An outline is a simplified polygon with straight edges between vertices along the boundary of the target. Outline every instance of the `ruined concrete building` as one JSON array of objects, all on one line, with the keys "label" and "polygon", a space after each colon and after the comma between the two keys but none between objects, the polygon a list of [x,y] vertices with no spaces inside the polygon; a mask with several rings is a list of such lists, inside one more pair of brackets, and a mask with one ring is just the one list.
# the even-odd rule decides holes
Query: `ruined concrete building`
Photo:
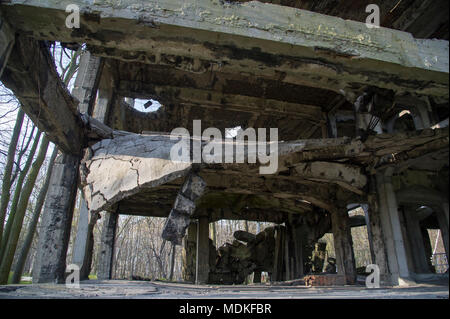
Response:
[{"label": "ruined concrete building", "polygon": [[[242,283],[242,276],[255,272],[256,282],[262,271],[270,272],[273,281],[298,279],[312,271],[305,261],[311,256],[318,240],[326,233],[333,233],[338,283],[355,284],[356,272],[350,227],[367,224],[372,262],[379,266],[383,283],[398,286],[431,271],[423,228],[440,229],[448,257],[449,201],[448,197],[449,79],[448,1],[401,1],[395,8],[392,1],[379,1],[382,28],[369,28],[366,23],[368,1],[312,1],[120,0],[1,0],[0,31],[0,79],[18,98],[27,114],[60,149],[44,210],[33,282],[63,282],[67,249],[77,189],[82,189],[85,198],[74,253],[75,263],[83,264],[90,215],[105,214],[98,279],[110,279],[117,217],[121,214],[168,217],[162,237],[184,247],[185,280],[200,283]],[[227,128],[278,128],[277,170],[272,174],[260,174],[260,163],[223,163],[221,154],[214,163],[196,163],[192,160],[172,161],[170,156],[173,146],[181,141],[210,150],[212,141],[193,132],[194,120],[201,120],[201,128],[217,127],[224,135]],[[218,250],[210,246],[208,224],[223,219],[273,222],[279,224],[259,234],[236,233],[236,242]],[[48,41],[58,41],[69,47],[87,45],[72,93],[60,81],[48,49]],[[158,100],[163,107],[147,114],[133,109],[133,99]],[[244,157],[255,156],[249,144],[225,137],[218,145],[244,150]],[[79,6],[81,19],[79,28],[66,27],[68,4]],[[354,220],[347,215],[349,208],[362,206],[366,220]],[[171,138],[171,130],[185,127],[192,137]],[[223,256],[235,256],[239,263],[231,265]],[[259,155],[272,151],[268,149],[258,150]]]}]

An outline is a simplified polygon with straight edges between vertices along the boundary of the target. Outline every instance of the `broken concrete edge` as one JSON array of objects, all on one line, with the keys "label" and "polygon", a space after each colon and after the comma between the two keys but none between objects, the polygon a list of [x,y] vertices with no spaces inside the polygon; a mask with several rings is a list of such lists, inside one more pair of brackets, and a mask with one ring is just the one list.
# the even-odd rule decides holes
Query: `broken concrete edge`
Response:
[{"label": "broken concrete edge", "polygon": [[[116,203],[145,189],[157,187],[187,175],[193,164],[191,159],[181,162],[170,161],[170,151],[172,146],[176,144],[177,140],[171,140],[167,134],[148,136],[130,133],[113,132],[114,139],[105,139],[88,148],[80,169],[81,173],[81,183],[91,211],[96,212],[110,208]],[[408,151],[418,145],[424,146],[428,143],[433,147],[442,149],[448,146],[448,128],[443,129],[429,130],[407,134],[402,133],[394,135],[383,134],[371,137],[363,144],[359,139],[353,140],[348,138],[289,142],[281,142],[280,148],[281,152],[278,171],[294,168],[294,174],[315,181],[332,182],[356,194],[361,196],[368,179],[364,174],[370,174],[377,170],[371,163],[382,163],[381,167],[396,165],[396,156],[402,162],[401,154],[407,157],[418,154]],[[363,160],[360,166],[349,166],[345,163],[339,164],[339,171],[343,176],[332,175],[324,176],[323,172],[330,168],[336,168],[336,164],[324,161],[340,158],[350,158]],[[246,169],[251,173],[257,174],[257,171],[249,170],[248,164],[215,164],[226,165],[225,169],[234,169],[238,175],[239,170]],[[208,164],[200,164],[200,168],[207,168]],[[424,148],[421,152],[426,152],[428,148]],[[375,160],[374,156],[384,161]],[[362,169],[367,166],[366,172]]]},{"label": "broken concrete edge", "polygon": [[[182,1],[173,0],[157,1],[129,1],[125,4],[103,0],[95,1],[94,5],[81,0],[49,1],[30,1],[12,0],[5,6],[17,6],[45,8],[65,12],[67,5],[72,4],[78,5],[82,15],[95,15],[99,21],[110,19],[121,19],[140,22],[143,27],[156,28],[160,25],[173,26],[254,38],[329,51],[354,58],[382,60],[386,62],[435,71],[448,73],[448,41],[414,39],[410,33],[386,28],[368,28],[365,23],[329,16],[294,8],[259,2],[233,3],[224,3],[218,0]],[[431,55],[437,59],[428,59]]]},{"label": "broken concrete edge", "polygon": [[196,209],[195,201],[202,196],[206,188],[206,184],[204,180],[194,172],[190,172],[180,190],[175,201],[173,208],[170,213],[163,228],[162,237],[164,239],[170,241],[175,245],[181,245],[182,240],[185,236],[186,231],[191,221],[191,217]]}]

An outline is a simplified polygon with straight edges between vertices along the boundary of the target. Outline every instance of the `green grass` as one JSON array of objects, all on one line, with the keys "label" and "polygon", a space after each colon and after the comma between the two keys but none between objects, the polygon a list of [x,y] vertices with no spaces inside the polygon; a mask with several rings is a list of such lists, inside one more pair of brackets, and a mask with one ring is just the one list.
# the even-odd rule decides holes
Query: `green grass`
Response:
[{"label": "green grass", "polygon": [[[12,284],[12,282],[13,272],[10,272],[8,278],[8,284]],[[22,285],[28,285],[32,284],[32,281],[27,281],[21,280],[20,283]],[[23,274],[23,276],[30,277],[31,277],[31,274]]]}]

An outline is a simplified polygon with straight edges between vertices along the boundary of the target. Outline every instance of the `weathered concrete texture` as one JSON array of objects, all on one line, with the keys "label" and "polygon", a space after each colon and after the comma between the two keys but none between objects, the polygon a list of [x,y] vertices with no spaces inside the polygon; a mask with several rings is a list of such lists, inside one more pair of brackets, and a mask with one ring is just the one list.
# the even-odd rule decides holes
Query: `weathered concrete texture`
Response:
[{"label": "weathered concrete texture", "polygon": [[196,273],[196,284],[204,284],[208,283],[210,268],[210,250],[209,227],[209,223],[208,216],[203,216],[198,219],[197,234],[197,249],[196,258],[197,262]]},{"label": "weathered concrete texture", "polygon": [[[80,102],[78,106],[79,112],[88,115],[92,115],[92,119],[89,123],[91,127],[94,119],[100,123],[104,123],[111,98],[109,93],[105,98],[104,90],[105,82],[109,84],[108,80],[110,79],[107,67],[104,68],[104,62],[101,58],[91,55],[87,50],[81,57],[77,75],[72,93]],[[94,239],[93,230],[100,215],[98,212],[90,213],[83,193],[81,194],[80,205],[80,216],[78,221],[76,238],[74,245],[72,262],[80,267],[80,278],[83,280],[88,278],[91,269]],[[95,104],[95,99],[97,95],[98,90],[98,100]],[[107,91],[112,91],[112,85]]]},{"label": "weathered concrete texture", "polygon": [[[137,193],[141,189],[147,187],[156,187],[187,174],[191,166],[190,162],[175,162],[170,160],[170,150],[177,141],[171,141],[169,136],[141,136],[133,134],[128,134],[117,138],[104,140],[92,147],[93,157],[83,164],[82,172],[82,184],[90,212],[97,212],[107,209],[106,205],[111,205],[124,198]],[[87,171],[87,176],[83,175]]]},{"label": "weathered concrete texture", "polygon": [[381,220],[381,214],[379,210],[380,209],[377,198],[375,192],[374,194],[372,189],[371,192],[368,196],[369,205],[362,205],[365,213],[369,243],[371,254],[372,263],[377,264],[380,270],[380,278],[382,282],[390,283],[391,280],[387,258],[387,254],[385,240],[384,238]]},{"label": "weathered concrete texture", "polygon": [[401,227],[397,201],[392,186],[391,177],[380,173],[376,177],[377,189],[380,213],[383,232],[391,277],[392,285],[406,284],[410,281],[411,270],[407,262],[407,254],[404,242],[404,235]]},{"label": "weathered concrete texture", "polygon": [[0,79],[4,69],[7,63],[11,52],[14,45],[15,39],[14,34],[8,24],[0,13]]},{"label": "weathered concrete texture", "polygon": [[104,216],[100,247],[98,254],[97,278],[100,280],[106,280],[111,279],[113,266],[113,262],[115,241],[115,236],[117,227],[117,223],[119,215],[115,213],[111,213],[105,212]]},{"label": "weathered concrete texture", "polygon": [[302,163],[295,166],[295,172],[299,176],[313,180],[335,183],[343,187],[361,195],[364,194],[362,190],[367,183],[367,177],[362,172],[360,167],[343,164],[316,161],[311,163]]},{"label": "weathered concrete texture", "polygon": [[[55,2],[32,1],[14,1],[2,7],[19,30],[31,33],[36,38],[69,42],[85,42],[95,47],[97,54],[112,55],[123,59],[172,63],[181,51],[186,52],[181,59],[191,69],[198,71],[203,61],[221,63],[224,70],[231,68],[235,71],[256,73],[262,76],[273,76],[273,67],[279,72],[286,74],[289,81],[308,82],[314,86],[341,89],[351,89],[351,84],[373,85],[400,91],[411,90],[421,94],[430,94],[448,97],[448,42],[436,40],[415,40],[410,34],[389,29],[369,29],[363,23],[345,20],[292,8],[254,2],[236,5],[218,1],[180,1],[176,0],[144,2],[136,0],[127,3],[106,1],[98,1],[88,6],[81,0],[71,2],[82,7],[82,28],[76,32],[64,27],[66,15],[65,8],[69,1]],[[48,17],[53,17],[53,23],[49,24]],[[112,53],[116,48],[123,53]],[[183,39],[178,38],[178,34],[183,34]],[[244,53],[251,58],[242,58]],[[262,61],[266,67],[259,67]]]},{"label": "weathered concrete texture", "polygon": [[79,215],[77,226],[76,235],[73,249],[72,258],[72,263],[77,265],[81,268],[83,264],[87,248],[87,243],[89,235],[88,231],[89,229],[89,212],[85,201],[82,197],[79,202],[80,202]]},{"label": "weathered concrete texture", "polygon": [[331,214],[333,235],[336,257],[338,274],[344,276],[346,284],[354,284],[356,281],[356,270],[352,239],[348,213],[346,209],[339,209],[332,213]]},{"label": "weathered concrete texture", "polygon": [[39,232],[40,233],[35,263],[33,271],[33,283],[39,283],[56,282],[60,283],[64,281],[66,255],[69,241],[72,218],[76,195],[78,178],[79,158],[68,155],[59,155],[55,162],[48,192],[45,204]]},{"label": "weathered concrete texture", "polygon": [[94,240],[93,230],[99,218],[100,220],[100,214],[96,213],[90,214],[85,199],[81,198],[80,208],[76,234],[72,256],[72,263],[78,265],[80,268],[80,276],[81,280],[86,280],[90,274],[92,263]]},{"label": "weathered concrete texture", "polygon": [[444,202],[441,209],[440,206],[436,211],[438,221],[441,232],[442,237],[446,254],[447,258],[448,261],[449,259],[450,254],[449,245],[449,229],[448,208],[448,204]]},{"label": "weathered concrete texture", "polygon": [[[381,26],[405,31],[413,33],[416,38],[441,38],[448,39],[448,26],[442,26],[442,21],[447,21],[448,17],[447,13],[449,6],[448,2],[444,0],[432,1],[410,0],[397,3],[394,11],[390,0],[381,0],[376,3],[380,9],[380,18]],[[319,0],[315,2],[309,2],[285,0],[257,0],[260,2],[269,3],[312,11],[323,14],[341,17],[346,20],[360,21],[362,22],[366,20],[368,14],[365,9],[368,2],[361,2],[358,0],[351,0],[336,3],[334,0]],[[228,2],[248,2],[254,0],[232,0]],[[434,21],[430,21],[429,17],[434,17]]]},{"label": "weathered concrete texture", "polygon": [[192,222],[188,227],[187,234],[184,238],[184,243],[182,255],[183,257],[183,269],[182,267],[183,281],[189,283],[195,283],[196,269],[196,261],[197,239],[197,223]]},{"label": "weathered concrete texture", "polygon": [[[174,205],[166,221],[162,234],[162,238],[172,242],[173,244],[180,245],[185,234],[185,232],[190,223],[196,207],[195,201],[202,196],[205,191],[206,184],[202,178],[194,173],[190,173],[187,177],[179,193],[176,198]],[[202,225],[202,229],[198,231],[203,234],[205,230],[203,228],[206,225]],[[207,241],[207,239],[203,238],[201,239]],[[203,218],[201,222],[204,222]],[[196,245],[199,245],[198,241]]]},{"label": "weathered concrete texture", "polygon": [[[410,208],[406,208],[404,211],[404,216],[406,224],[407,236],[409,240],[409,245],[411,250],[411,254],[414,262],[414,273],[429,273],[430,269],[427,261],[432,257],[427,255],[424,244],[424,238],[422,237],[422,233],[420,225],[420,222],[417,217],[414,210]],[[429,242],[429,238],[427,234],[427,239]]]},{"label": "weathered concrete texture", "polygon": [[[196,286],[192,285],[157,282],[117,281],[90,281],[81,282],[80,289],[68,288],[63,285],[28,285],[0,286],[0,299],[17,299],[21,298],[44,299],[66,298],[71,299],[103,299],[107,298],[120,299],[230,299],[230,303],[234,299],[368,299],[448,299],[449,295],[448,286],[419,285],[414,287],[404,288],[393,288],[367,289],[363,286],[343,287],[322,287],[318,289],[307,288],[303,285],[282,286],[266,285],[265,284],[248,286],[239,285],[227,286],[216,286],[206,285]],[[179,315],[179,309],[174,309],[174,316]]]},{"label": "weathered concrete texture", "polygon": [[25,112],[42,131],[46,132],[50,140],[56,144],[61,150],[70,154],[80,154],[83,146],[83,126],[77,111],[77,102],[70,94],[58,76],[53,59],[45,43],[22,36],[18,36],[5,69],[1,78],[3,84],[14,92]]},{"label": "weathered concrete texture", "polygon": [[111,112],[112,106],[115,100],[116,89],[117,85],[116,82],[116,78],[111,65],[111,61],[105,61],[102,59],[103,64],[101,76],[100,81],[98,85],[97,100],[95,107],[91,116],[96,119],[100,122],[110,126],[109,115]]},{"label": "weathered concrete texture", "polygon": [[96,96],[101,74],[102,74],[103,65],[103,61],[101,58],[93,56],[88,50],[80,58],[79,67],[73,90],[71,94],[79,100],[78,109],[80,113],[85,113],[92,116]]},{"label": "weathered concrete texture", "polygon": [[[270,196],[264,204],[272,207],[275,203],[285,211],[299,212],[304,211],[302,204],[292,202],[300,197],[314,205],[329,211],[333,210],[334,205],[331,199],[337,195],[342,202],[365,202],[362,196],[367,179],[366,174],[380,168],[391,166],[406,166],[414,160],[428,155],[437,150],[448,153],[448,129],[440,129],[390,135],[386,134],[371,136],[363,142],[359,139],[345,138],[280,142],[278,146],[278,175],[268,175],[261,179],[258,166],[253,164],[203,164],[198,174],[208,183],[208,189],[215,192],[241,195]],[[181,139],[170,140],[169,135],[158,133],[151,135],[142,135],[112,131],[113,138],[104,140],[92,146],[88,152],[81,171],[83,188],[90,210],[94,212],[112,209],[119,202],[126,201],[127,205],[121,205],[121,213],[137,213],[150,216],[166,217],[173,207],[173,202],[180,186],[179,180],[187,174],[193,165],[188,157],[185,161],[170,161],[170,151]],[[214,197],[215,207],[227,210],[231,208],[224,199],[212,194],[207,194],[199,200],[198,207],[206,208],[209,201]],[[235,204],[233,214],[216,213],[217,218],[230,218],[239,214]],[[158,202],[158,206],[147,205],[153,190]],[[265,209],[255,200],[253,204],[246,207]],[[214,142],[221,147],[230,141]],[[139,197],[140,192],[147,195]],[[336,174],[335,169],[343,174]],[[263,203],[259,197],[259,203]],[[277,220],[283,220],[283,216]]]}]

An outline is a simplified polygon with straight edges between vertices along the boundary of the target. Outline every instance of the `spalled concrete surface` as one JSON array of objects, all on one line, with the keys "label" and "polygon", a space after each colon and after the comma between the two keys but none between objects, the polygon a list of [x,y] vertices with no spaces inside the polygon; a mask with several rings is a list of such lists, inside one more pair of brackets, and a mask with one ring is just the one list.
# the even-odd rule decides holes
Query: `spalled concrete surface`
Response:
[{"label": "spalled concrete surface", "polygon": [[37,285],[20,285],[0,286],[0,299],[103,299],[107,298],[118,299],[449,299],[449,286],[425,285],[403,288],[391,288],[367,289],[363,286],[359,286],[307,288],[303,286],[281,286],[260,284],[247,286],[214,286],[206,285],[196,286],[188,284],[155,282],[123,281],[85,281],[80,284],[80,288],[68,288],[64,285],[45,284]]}]

